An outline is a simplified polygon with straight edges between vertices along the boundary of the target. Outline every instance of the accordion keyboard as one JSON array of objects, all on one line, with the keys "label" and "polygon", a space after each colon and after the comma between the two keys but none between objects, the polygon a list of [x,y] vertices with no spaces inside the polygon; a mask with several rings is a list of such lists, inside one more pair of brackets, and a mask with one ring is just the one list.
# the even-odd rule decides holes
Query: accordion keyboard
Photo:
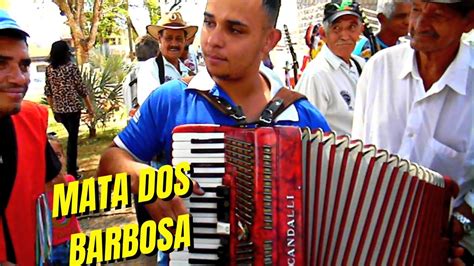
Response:
[{"label": "accordion keyboard", "polygon": [[191,170],[190,177],[200,184],[201,188],[206,192],[203,196],[192,195],[188,198],[183,199],[193,218],[193,237],[194,239],[192,247],[179,251],[172,252],[170,255],[170,265],[183,265],[198,264],[202,265],[217,264],[223,265],[228,259],[228,246],[229,224],[229,190],[223,186],[223,178],[225,171],[224,133],[173,133],[173,142],[172,163],[174,166],[182,162],[187,162],[191,164]]}]

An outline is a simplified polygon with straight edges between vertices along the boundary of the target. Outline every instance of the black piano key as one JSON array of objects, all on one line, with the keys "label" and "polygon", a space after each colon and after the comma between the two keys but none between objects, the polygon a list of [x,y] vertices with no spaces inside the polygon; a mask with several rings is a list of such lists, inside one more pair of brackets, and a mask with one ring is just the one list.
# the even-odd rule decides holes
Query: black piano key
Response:
[{"label": "black piano key", "polygon": [[222,138],[212,138],[208,139],[192,139],[190,140],[192,144],[209,143],[224,143],[224,139]]},{"label": "black piano key", "polygon": [[204,168],[220,168],[225,167],[225,163],[191,163],[191,168],[199,167]]},{"label": "black piano key", "polygon": [[217,228],[217,224],[215,223],[193,223],[193,228]]},{"label": "black piano key", "polygon": [[202,208],[192,207],[189,209],[190,213],[217,213],[218,211],[217,209],[209,208]]},{"label": "black piano key", "polygon": [[206,192],[211,192],[216,193],[217,189],[216,187],[202,187],[202,189]]},{"label": "black piano key", "polygon": [[224,154],[225,150],[223,149],[208,148],[206,149],[190,149],[190,152],[196,154],[201,154],[216,153],[220,153]]},{"label": "black piano key", "polygon": [[224,173],[195,173],[192,171],[191,170],[190,177],[193,178],[222,178],[224,175]]},{"label": "black piano key", "polygon": [[191,248],[189,247],[188,249],[189,253],[207,254],[218,254],[218,250],[217,249],[201,248]]},{"label": "black piano key", "polygon": [[222,236],[218,234],[202,233],[193,233],[193,238],[196,239],[218,239],[222,238]]},{"label": "black piano key", "polygon": [[222,198],[215,198],[197,197],[192,197],[188,200],[192,203],[216,203],[223,200]]}]

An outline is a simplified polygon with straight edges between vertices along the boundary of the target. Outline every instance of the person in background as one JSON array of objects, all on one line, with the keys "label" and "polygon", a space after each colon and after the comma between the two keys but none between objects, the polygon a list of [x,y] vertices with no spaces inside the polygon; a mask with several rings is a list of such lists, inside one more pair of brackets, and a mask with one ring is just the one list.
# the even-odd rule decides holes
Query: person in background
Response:
[{"label": "person in background", "polygon": [[0,250],[0,264],[4,266],[13,265],[35,265],[36,261],[35,245],[36,241],[36,202],[38,198],[44,191],[46,182],[57,176],[61,168],[61,164],[48,142],[46,133],[48,116],[48,112],[45,107],[28,101],[23,100],[28,88],[30,80],[29,71],[31,60],[28,53],[27,34],[4,10],[0,10],[0,137]]},{"label": "person in background", "polygon": [[193,38],[199,28],[196,26],[187,25],[179,12],[171,12],[160,19],[157,25],[147,25],[147,32],[160,43],[160,52],[156,58],[150,58],[142,64],[137,74],[137,96],[138,104],[142,105],[146,98],[156,89],[164,83],[168,81],[184,77],[189,76],[189,70],[179,58],[183,53],[185,45],[189,40]]},{"label": "person in background", "polygon": [[303,73],[295,88],[295,90],[307,96],[309,101],[317,107],[327,119],[329,124],[334,131],[339,134],[350,134],[352,124],[353,108],[356,95],[356,87],[358,79],[365,61],[358,56],[350,55],[363,29],[360,11],[356,2],[348,1],[335,0],[325,5],[324,12],[323,25],[320,29],[320,34],[325,44],[316,58],[310,62],[308,66]]},{"label": "person in background", "polygon": [[473,223],[474,219],[474,70],[474,48],[460,41],[463,33],[471,31],[474,27],[474,2],[470,0],[413,0],[409,21],[410,42],[398,45],[381,51],[369,60],[358,83],[352,131],[352,136],[371,144],[450,177],[460,185],[460,192],[454,203],[455,208],[452,219],[455,236],[463,239],[459,242],[466,248],[464,258],[467,265],[473,265],[474,243]]},{"label": "person in background", "polygon": [[[374,51],[378,51],[398,44],[400,37],[406,36],[408,32],[408,19],[411,8],[411,3],[406,0],[378,0],[377,5],[377,18],[380,24],[380,31],[375,36],[375,44]],[[371,44],[368,38],[364,35],[358,42],[353,52],[353,54],[360,56],[368,60],[373,55]]]},{"label": "person in background", "polygon": [[[158,54],[159,50],[159,45],[158,41],[149,35],[145,35],[138,38],[135,45],[135,53],[137,61],[132,67],[129,74],[126,77],[124,81],[122,86],[124,102],[125,106],[127,109],[127,113],[137,108],[138,108],[137,91],[137,74],[142,63],[151,58],[155,58]],[[132,114],[130,117],[134,115]]]},{"label": "person in background", "polygon": [[82,105],[81,99],[83,99],[87,108],[89,119],[92,119],[94,115],[94,109],[89,95],[89,91],[83,81],[78,66],[71,61],[71,51],[67,42],[62,40],[52,43],[49,59],[50,64],[46,69],[46,79],[44,93],[53,112],[56,121],[63,124],[68,133],[67,152],[67,173],[77,178],[78,176],[77,154],[79,129],[81,115]]},{"label": "person in background", "polygon": [[324,44],[324,43],[321,38],[319,29],[321,26],[320,22],[316,24],[310,24],[307,29],[306,31],[305,38],[305,42],[309,50],[308,54],[303,56],[303,63],[301,69],[303,72],[311,60],[315,59],[321,50]]},{"label": "person in background", "polygon": [[[70,217],[60,217],[51,219],[53,228],[52,235],[53,243],[52,254],[52,261],[53,265],[69,265],[70,241],[71,234],[77,233],[81,232],[79,221],[75,215],[71,215]],[[46,195],[51,212],[53,208],[53,193],[55,184],[64,183],[66,184],[76,180],[72,175],[65,174],[62,169],[61,172],[52,180],[46,184]],[[57,138],[55,133],[48,133],[48,139],[50,144],[61,163],[64,169],[66,161],[62,146]]]}]

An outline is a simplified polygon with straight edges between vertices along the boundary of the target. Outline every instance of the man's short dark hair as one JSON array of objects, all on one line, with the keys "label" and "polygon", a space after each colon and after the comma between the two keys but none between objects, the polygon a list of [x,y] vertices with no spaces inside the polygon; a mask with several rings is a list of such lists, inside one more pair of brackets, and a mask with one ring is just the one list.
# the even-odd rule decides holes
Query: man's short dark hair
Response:
[{"label": "man's short dark hair", "polygon": [[145,61],[150,58],[157,56],[159,49],[159,45],[157,40],[156,40],[152,37],[148,35],[146,35],[139,38],[135,46],[135,51],[137,58],[138,61]]},{"label": "man's short dark hair", "polygon": [[276,25],[277,21],[281,4],[281,0],[262,0],[262,4],[266,11],[268,15],[268,20],[271,26],[272,25],[274,28]]},{"label": "man's short dark hair", "polygon": [[1,29],[0,32],[0,37],[6,37],[18,40],[23,41],[26,43],[27,43],[27,39],[25,35],[19,31],[14,29]]}]

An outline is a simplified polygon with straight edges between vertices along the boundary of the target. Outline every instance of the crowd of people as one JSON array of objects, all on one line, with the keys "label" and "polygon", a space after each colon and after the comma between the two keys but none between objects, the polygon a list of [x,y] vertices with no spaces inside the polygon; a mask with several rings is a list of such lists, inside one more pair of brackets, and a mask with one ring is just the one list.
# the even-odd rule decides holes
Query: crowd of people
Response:
[{"label": "crowd of people", "polygon": [[[206,69],[197,70],[197,61],[184,54],[194,40],[198,27],[187,24],[179,12],[170,12],[155,25],[147,26],[148,36],[139,38],[136,47],[137,63],[124,83],[124,101],[131,112],[129,123],[102,154],[96,176],[126,172],[130,175],[133,193],[138,191],[139,174],[142,169],[171,163],[171,131],[180,124],[212,124],[253,127],[264,125],[281,125],[330,131],[351,136],[451,177],[461,189],[454,203],[451,224],[452,263],[473,265],[474,243],[474,68],[474,47],[462,42],[462,35],[474,29],[474,2],[470,0],[379,0],[377,11],[381,27],[379,33],[360,38],[365,31],[360,4],[351,0],[333,0],[325,5],[321,25],[310,32],[319,36],[310,40],[321,47],[306,67],[294,90],[287,89],[277,75],[262,63],[281,39],[281,32],[276,27],[281,1],[275,0],[251,1],[208,0],[201,30],[201,47]],[[35,265],[36,209],[37,199],[51,183],[77,179],[77,138],[82,99],[91,117],[94,110],[86,88],[80,78],[77,66],[71,60],[70,48],[62,40],[52,44],[46,82],[45,93],[56,120],[64,125],[68,132],[67,153],[67,175],[63,172],[60,160],[65,155],[47,135],[47,110],[43,106],[23,100],[29,81],[28,34],[4,10],[0,13],[0,264]],[[180,197],[165,201],[158,199],[151,203],[137,206],[137,218],[140,223],[151,219],[158,221],[164,217],[174,218],[188,212]],[[262,121],[262,115],[275,95],[289,94],[293,101],[268,120]],[[228,103],[232,112],[242,114],[232,116],[216,107],[212,99]],[[167,255],[161,253],[149,263],[167,264]],[[193,193],[200,195],[205,192],[194,182]],[[67,246],[67,236],[55,244]],[[73,230],[80,230],[75,221]]]}]

